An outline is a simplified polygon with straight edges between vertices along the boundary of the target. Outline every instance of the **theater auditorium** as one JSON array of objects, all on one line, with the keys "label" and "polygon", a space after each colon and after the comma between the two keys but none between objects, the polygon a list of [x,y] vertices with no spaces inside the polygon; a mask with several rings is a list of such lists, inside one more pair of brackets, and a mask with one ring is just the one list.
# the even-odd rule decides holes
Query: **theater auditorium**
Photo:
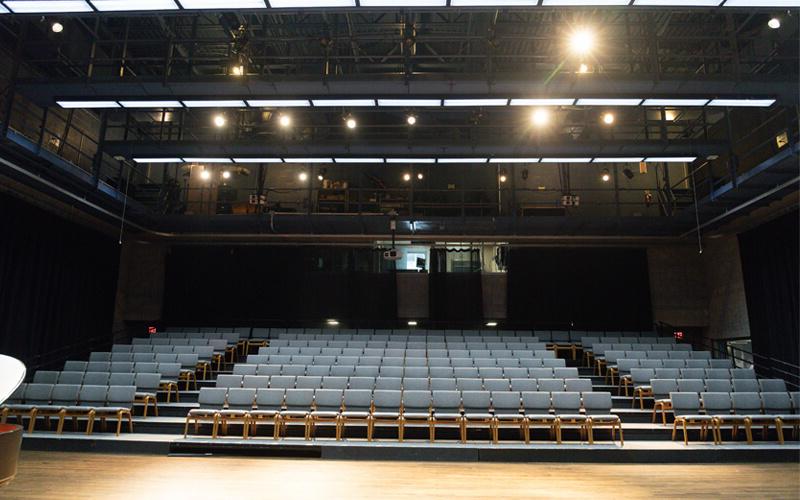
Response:
[{"label": "theater auditorium", "polygon": [[800,498],[800,196],[800,0],[0,0],[0,499],[223,498],[573,498]]}]

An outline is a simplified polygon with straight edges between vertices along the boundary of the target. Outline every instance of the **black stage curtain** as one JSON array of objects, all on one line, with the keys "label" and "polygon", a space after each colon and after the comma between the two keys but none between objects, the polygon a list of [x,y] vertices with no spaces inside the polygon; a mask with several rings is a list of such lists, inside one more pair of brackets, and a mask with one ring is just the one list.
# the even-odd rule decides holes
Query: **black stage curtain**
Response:
[{"label": "black stage curtain", "polygon": [[391,321],[396,319],[396,286],[393,272],[373,272],[380,267],[380,252],[332,247],[255,246],[177,246],[172,248],[167,258],[165,288],[164,318],[167,323],[174,325],[201,324],[211,326],[244,325],[265,325],[275,322],[297,324],[333,318],[353,323],[364,321]]},{"label": "black stage curtain", "polygon": [[645,249],[611,248],[512,248],[509,254],[507,299],[509,319],[516,324],[542,328],[565,329],[572,327],[578,329],[639,331],[652,329],[652,314],[646,253]]},{"label": "black stage curtain", "polygon": [[739,235],[740,249],[753,353],[795,364],[800,364],[799,354],[800,348],[800,328],[798,324],[799,309],[800,267],[798,262],[800,251],[798,223],[798,212],[794,211],[773,221]]},{"label": "black stage curtain", "polygon": [[[482,286],[480,268],[480,253],[476,250],[447,250],[441,249],[431,249],[431,262],[429,280],[429,297],[430,319],[436,322],[448,323],[454,326],[461,324],[472,324],[483,319],[482,294]],[[469,258],[459,260],[460,265],[455,266],[462,270],[458,272],[447,272],[447,252],[465,252],[469,254]]]},{"label": "black stage curtain", "polygon": [[112,328],[119,260],[119,245],[115,239],[61,218],[8,195],[0,194],[0,352],[20,358],[28,364],[37,365],[60,355],[67,356],[89,351],[88,339],[112,340]]}]

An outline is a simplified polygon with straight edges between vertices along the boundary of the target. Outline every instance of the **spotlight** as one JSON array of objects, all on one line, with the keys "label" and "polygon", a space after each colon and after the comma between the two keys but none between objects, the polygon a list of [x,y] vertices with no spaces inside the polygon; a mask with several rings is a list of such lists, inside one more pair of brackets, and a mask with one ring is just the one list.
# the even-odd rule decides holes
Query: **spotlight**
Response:
[{"label": "spotlight", "polygon": [[497,326],[497,322],[493,321],[488,321],[485,326],[490,327],[495,327]]},{"label": "spotlight", "polygon": [[591,52],[595,42],[595,36],[593,32],[587,28],[580,28],[572,33],[570,37],[569,44],[570,50],[577,55],[585,55]]},{"label": "spotlight", "polygon": [[499,181],[502,183],[505,183],[507,180],[507,176],[505,174],[501,174],[499,177]]},{"label": "spotlight", "polygon": [[221,174],[223,179],[228,179],[232,176],[231,175],[230,171],[225,170],[225,171],[221,172],[223,173]]},{"label": "spotlight", "polygon": [[781,22],[779,18],[775,17],[774,17],[769,20],[767,24],[769,28],[774,29],[779,29],[781,26]]},{"label": "spotlight", "polygon": [[416,116],[412,115],[408,115],[407,120],[407,124],[412,126],[416,124],[417,120]]},{"label": "spotlight", "polygon": [[326,322],[327,325],[332,326],[338,326],[339,324],[339,322],[335,319],[327,319]]},{"label": "spotlight", "polygon": [[308,177],[308,174],[305,172],[300,172],[298,175],[298,179],[303,182],[307,181]]},{"label": "spotlight", "polygon": [[601,176],[601,180],[604,182],[609,182],[611,177],[608,169],[604,169],[602,172]]},{"label": "spotlight", "polygon": [[59,33],[63,32],[64,26],[60,22],[56,21],[51,24],[51,29],[53,33]]},{"label": "spotlight", "polygon": [[423,180],[424,176],[421,172],[417,174],[417,179],[419,180]]},{"label": "spotlight", "polygon": [[219,128],[224,127],[226,124],[226,118],[221,114],[219,114],[214,116],[213,121],[214,125]]},{"label": "spotlight", "polygon": [[206,170],[202,170],[199,175],[200,175],[201,180],[208,181],[211,179],[211,175],[210,171]]},{"label": "spotlight", "polygon": [[677,116],[677,112],[673,110],[667,110],[664,112],[664,116],[667,121],[672,121],[676,120]]},{"label": "spotlight", "polygon": [[615,121],[615,117],[613,113],[608,112],[603,115],[602,120],[606,125],[610,125],[614,123]]},{"label": "spotlight", "polygon": [[231,68],[231,71],[232,75],[236,76],[240,76],[244,75],[244,69],[243,65],[236,65]]},{"label": "spotlight", "polygon": [[357,121],[351,116],[347,118],[346,119],[346,124],[347,128],[351,129],[351,130],[356,128],[357,126]]},{"label": "spotlight", "polygon": [[411,320],[412,321],[408,321],[407,324],[409,326],[417,326],[417,321]]},{"label": "spotlight", "polygon": [[280,126],[285,128],[291,125],[291,118],[289,115],[281,114],[279,118],[279,122]]},{"label": "spotlight", "polygon": [[318,181],[322,182],[324,180],[324,176],[320,174],[318,174],[317,177]]},{"label": "spotlight", "polygon": [[589,67],[587,64],[583,63],[581,63],[578,70],[578,73],[584,74],[589,72]]},{"label": "spotlight", "polygon": [[407,182],[411,180],[411,175],[408,173],[404,173],[403,176],[403,180]]},{"label": "spotlight", "polygon": [[539,127],[545,126],[549,121],[550,115],[548,110],[541,108],[534,110],[532,116],[532,120],[533,124]]}]

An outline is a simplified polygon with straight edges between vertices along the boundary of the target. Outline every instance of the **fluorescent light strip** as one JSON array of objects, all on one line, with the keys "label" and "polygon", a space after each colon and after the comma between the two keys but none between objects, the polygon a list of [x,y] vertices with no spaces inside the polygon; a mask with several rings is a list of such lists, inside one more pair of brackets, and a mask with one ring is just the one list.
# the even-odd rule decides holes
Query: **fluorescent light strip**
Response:
[{"label": "fluorescent light strip", "polygon": [[397,7],[401,8],[410,7],[447,7],[447,0],[361,0],[359,4],[362,7]]},{"label": "fluorescent light strip", "polygon": [[629,4],[629,0],[543,0],[542,6],[626,6]]},{"label": "fluorescent light strip", "polygon": [[0,5],[0,14],[5,14],[11,12],[1,4]]},{"label": "fluorescent light strip", "polygon": [[539,158],[491,158],[488,163],[539,163]]},{"label": "fluorescent light strip", "polygon": [[653,99],[647,99],[641,104],[644,106],[664,106],[687,107],[701,107],[707,104],[710,100],[706,99],[673,99],[655,98]]},{"label": "fluorescent light strip", "polygon": [[387,164],[403,164],[410,163],[431,164],[436,163],[436,159],[430,158],[386,158],[385,160]]},{"label": "fluorescent light strip", "polygon": [[87,2],[79,0],[10,0],[5,2],[5,6],[13,12],[19,14],[52,13],[94,12],[92,8]]},{"label": "fluorescent light strip", "polygon": [[338,165],[338,163],[345,164],[361,164],[380,163],[384,162],[383,158],[334,158],[334,160]]},{"label": "fluorescent light strip", "polygon": [[770,107],[775,103],[775,99],[713,99],[708,104],[708,106],[729,107]]},{"label": "fluorescent light strip", "polygon": [[538,4],[538,0],[451,0],[450,5],[453,7],[470,7],[499,6],[497,7],[506,6],[535,6]]},{"label": "fluorescent light strip", "polygon": [[638,106],[643,100],[639,98],[626,99],[614,98],[581,98],[577,100],[576,105],[581,106]]},{"label": "fluorescent light strip", "polygon": [[644,157],[637,157],[633,158],[629,157],[623,158],[613,158],[609,157],[607,158],[594,158],[592,163],[639,163],[643,161]]},{"label": "fluorescent light strip", "polygon": [[96,10],[103,12],[139,11],[154,11],[175,10],[179,9],[178,5],[172,0],[138,0],[134,2],[129,0],[89,0]]},{"label": "fluorescent light strip", "polygon": [[137,163],[183,163],[183,159],[179,158],[133,158],[133,161]]},{"label": "fluorescent light strip", "polygon": [[728,0],[724,5],[724,7],[743,7],[756,8],[771,7],[800,7],[800,0],[762,0],[755,4],[756,0]]},{"label": "fluorescent light strip", "polygon": [[488,158],[439,158],[438,161],[439,164],[448,164],[469,163],[486,163]]},{"label": "fluorescent light strip", "polygon": [[182,103],[188,108],[236,108],[247,107],[243,100],[183,100]]},{"label": "fluorescent light strip", "polygon": [[316,107],[371,107],[375,106],[375,99],[312,99],[312,104]]},{"label": "fluorescent light strip", "polygon": [[488,98],[486,99],[445,99],[442,104],[446,107],[454,107],[477,106],[506,106],[508,102],[508,98],[497,99],[499,98]]},{"label": "fluorescent light strip", "polygon": [[247,100],[247,104],[251,107],[265,107],[270,108],[293,107],[310,107],[310,101],[306,99],[295,99],[293,100]]},{"label": "fluorescent light strip", "polygon": [[356,5],[355,0],[270,0],[270,6],[273,8],[321,8],[336,7],[340,8],[345,7],[355,7]]},{"label": "fluorescent light strip", "polygon": [[[633,4],[635,6],[648,6],[671,7],[714,7],[719,6],[722,0],[635,0]],[[748,0],[751,2],[754,0]]]},{"label": "fluorescent light strip", "polygon": [[539,163],[590,163],[593,158],[542,158]]},{"label": "fluorescent light strip", "polygon": [[385,107],[441,107],[441,99],[377,99],[378,106]]},{"label": "fluorescent light strip", "polygon": [[265,0],[180,0],[182,7],[187,10],[216,9],[262,9],[266,8]]},{"label": "fluorescent light strip", "polygon": [[64,109],[93,109],[114,108],[118,108],[121,106],[115,101],[57,101],[57,104]]},{"label": "fluorescent light strip", "polygon": [[533,98],[531,99],[511,99],[510,104],[512,106],[572,106],[575,102],[575,98]]},{"label": "fluorescent light strip", "polygon": [[187,163],[232,163],[232,160],[229,158],[212,158],[194,157],[188,158],[190,157],[184,157],[183,160]]},{"label": "fluorescent light strip", "polygon": [[333,163],[333,158],[284,158],[284,163]]},{"label": "fluorescent light strip", "polygon": [[246,164],[269,163],[282,163],[283,160],[280,158],[233,158],[234,163]]},{"label": "fluorescent light strip", "polygon": [[690,163],[695,161],[697,157],[648,157],[643,161],[650,163],[650,162],[673,163]]},{"label": "fluorescent light strip", "polygon": [[124,108],[131,108],[135,109],[148,108],[183,108],[183,104],[179,101],[162,100],[164,101],[119,101],[119,104]]}]

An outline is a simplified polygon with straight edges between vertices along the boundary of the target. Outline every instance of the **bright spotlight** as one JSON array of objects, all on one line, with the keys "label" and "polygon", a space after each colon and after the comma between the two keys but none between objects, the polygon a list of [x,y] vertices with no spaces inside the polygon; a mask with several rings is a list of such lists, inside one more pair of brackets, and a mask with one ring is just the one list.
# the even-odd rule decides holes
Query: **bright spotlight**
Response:
[{"label": "bright spotlight", "polygon": [[549,122],[550,114],[548,110],[541,108],[534,110],[532,116],[532,120],[533,124],[540,127],[545,126]]},{"label": "bright spotlight", "polygon": [[423,180],[424,176],[421,172],[417,174],[417,179],[419,180]]},{"label": "bright spotlight", "polygon": [[609,182],[610,178],[610,173],[608,169],[604,169],[602,172],[601,176],[601,180],[604,182]]},{"label": "bright spotlight", "polygon": [[244,67],[241,65],[236,65],[231,68],[231,73],[235,76],[240,76],[244,75]]},{"label": "bright spotlight", "polygon": [[595,43],[595,34],[590,30],[586,28],[580,28],[572,33],[569,42],[570,50],[577,55],[585,55],[591,52]]},{"label": "bright spotlight", "polygon": [[226,119],[223,115],[219,114],[214,116],[213,121],[214,125],[219,128],[224,127],[226,123]]},{"label": "bright spotlight", "polygon": [[357,125],[357,124],[356,120],[352,117],[350,117],[346,119],[346,124],[347,128],[351,129],[355,129]]},{"label": "bright spotlight", "polygon": [[327,325],[332,326],[338,326],[339,324],[338,320],[334,319],[327,319],[326,322]]},{"label": "bright spotlight", "polygon": [[664,115],[665,120],[668,121],[675,121],[677,117],[677,112],[673,110],[665,110]]},{"label": "bright spotlight", "polygon": [[417,120],[416,116],[412,115],[409,115],[407,118],[407,123],[412,126],[416,124]]},{"label": "bright spotlight", "polygon": [[502,183],[505,183],[507,180],[507,176],[505,174],[501,174],[499,177],[499,181]]},{"label": "bright spotlight", "polygon": [[223,173],[221,174],[223,179],[230,179],[231,175],[230,171],[225,170],[225,171],[221,172]]},{"label": "bright spotlight", "polygon": [[303,182],[307,181],[308,177],[308,174],[305,172],[300,172],[298,175],[298,179]]},{"label": "bright spotlight", "polygon": [[407,324],[409,326],[417,326],[417,321],[411,320],[412,321],[408,321]]},{"label": "bright spotlight", "polygon": [[407,182],[411,180],[411,174],[407,173],[406,173],[404,174],[403,175],[403,180]]},{"label": "bright spotlight", "polygon": [[608,112],[603,115],[602,120],[606,125],[610,125],[614,123],[615,121],[615,117],[613,113]]},{"label": "bright spotlight", "polygon": [[61,23],[56,21],[52,23],[51,28],[52,32],[56,33],[60,33],[63,32],[64,27]]},{"label": "bright spotlight", "polygon": [[781,26],[781,22],[779,18],[773,17],[767,23],[769,28],[774,29],[779,29]]},{"label": "bright spotlight", "polygon": [[211,175],[210,171],[206,170],[202,170],[199,175],[200,175],[201,180],[207,181],[211,179]]},{"label": "bright spotlight", "polygon": [[488,327],[495,327],[497,326],[497,322],[494,321],[490,321],[486,323],[487,328]]},{"label": "bright spotlight", "polygon": [[324,176],[320,174],[318,175],[317,176],[318,181],[320,181],[320,182],[324,180]]},{"label": "bright spotlight", "polygon": [[291,125],[291,118],[289,115],[281,114],[279,118],[279,123],[281,127],[287,127]]},{"label": "bright spotlight", "polygon": [[581,63],[578,70],[578,73],[584,74],[589,72],[589,67],[587,64],[583,63]]}]

